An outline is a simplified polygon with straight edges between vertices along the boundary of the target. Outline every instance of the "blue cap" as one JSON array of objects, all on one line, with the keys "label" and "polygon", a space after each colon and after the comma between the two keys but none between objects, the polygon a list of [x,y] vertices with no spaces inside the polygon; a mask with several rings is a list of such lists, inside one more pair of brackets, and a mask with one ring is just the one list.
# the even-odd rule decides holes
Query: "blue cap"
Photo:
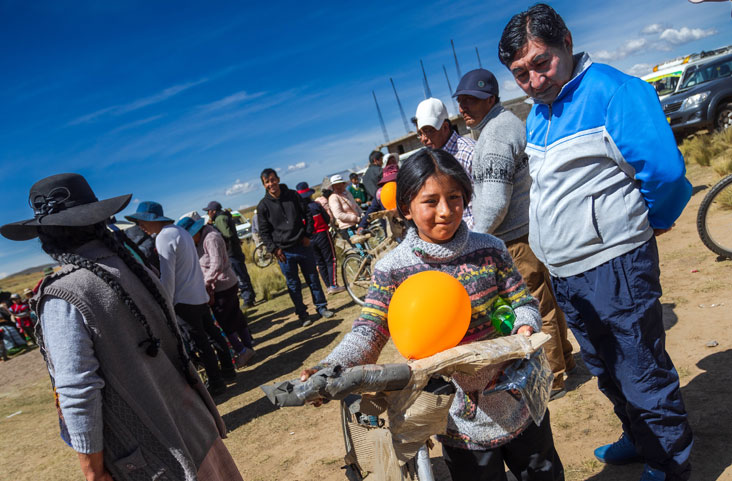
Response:
[{"label": "blue cap", "polygon": [[310,188],[307,182],[301,182],[296,185],[296,192],[303,198],[307,198],[314,194],[314,190]]},{"label": "blue cap", "polygon": [[159,203],[151,201],[145,201],[139,203],[136,213],[124,217],[129,221],[134,222],[141,220],[144,221],[154,221],[173,222],[173,219],[163,216],[163,208]]},{"label": "blue cap", "polygon": [[453,96],[455,98],[460,95],[467,95],[482,99],[486,99],[491,96],[499,96],[499,90],[498,83],[493,73],[485,69],[475,69],[465,74],[460,81]]},{"label": "blue cap", "polygon": [[204,224],[204,218],[199,218],[198,220],[194,220],[190,217],[183,217],[176,224],[184,229],[189,232],[191,236],[194,236],[200,231]]}]

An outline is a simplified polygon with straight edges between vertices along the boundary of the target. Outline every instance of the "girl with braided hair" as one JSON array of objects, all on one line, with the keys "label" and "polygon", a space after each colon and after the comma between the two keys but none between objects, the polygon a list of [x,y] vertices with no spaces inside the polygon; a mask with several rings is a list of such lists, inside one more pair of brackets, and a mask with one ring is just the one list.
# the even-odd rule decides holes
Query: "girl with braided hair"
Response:
[{"label": "girl with braided hair", "polygon": [[84,178],[77,174],[59,174],[39,181],[31,188],[30,201],[36,218],[1,226],[0,233],[11,240],[26,240],[38,237],[44,250],[62,265],[60,270],[45,278],[31,304],[38,317],[36,333],[56,394],[62,437],[77,453],[86,480],[126,480],[169,479],[214,481],[242,479],[221,438],[225,436],[225,427],[209,394],[193,369],[182,343],[175,321],[173,307],[159,281],[146,267],[136,261],[106,226],[107,219],[127,206],[131,196],[127,195],[99,201]]}]

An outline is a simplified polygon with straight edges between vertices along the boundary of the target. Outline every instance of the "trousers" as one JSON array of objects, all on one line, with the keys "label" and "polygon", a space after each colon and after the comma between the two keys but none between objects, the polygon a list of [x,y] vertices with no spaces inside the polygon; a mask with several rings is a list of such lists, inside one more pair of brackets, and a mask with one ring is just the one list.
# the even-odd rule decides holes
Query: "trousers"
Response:
[{"label": "trousers", "polygon": [[519,481],[563,481],[565,478],[562,464],[554,445],[548,408],[539,426],[532,422],[519,436],[504,445],[488,450],[469,450],[443,445],[443,455],[453,480],[469,481],[506,481],[507,479],[503,462]]},{"label": "trousers", "polygon": [[551,277],[559,304],[567,316],[568,324],[581,347],[581,356],[591,373],[598,377],[598,387],[612,403],[625,433],[649,465],[666,473],[666,481],[688,480],[690,475],[689,455],[693,444],[693,438],[681,394],[678,375],[665,347],[665,333],[662,318],[660,272],[656,241],[653,239],[627,253],[580,274],[564,278]]},{"label": "trousers", "polygon": [[326,287],[334,287],[338,285],[337,278],[336,256],[335,247],[328,231],[324,231],[313,234],[311,238],[311,247],[313,251],[317,269]]},{"label": "trousers", "polygon": [[[175,313],[186,323],[195,347],[200,351],[203,364],[212,385],[223,383],[221,371],[234,371],[233,363],[229,349],[219,330],[215,325],[209,308],[206,304],[194,305],[179,303],[174,306]],[[213,340],[214,349],[208,339]]]},{"label": "trousers", "polygon": [[301,289],[302,287],[298,272],[298,266],[301,271],[311,292],[314,304],[318,310],[327,306],[325,295],[319,280],[313,252],[311,248],[299,244],[287,249],[282,249],[286,258],[286,262],[279,262],[279,266],[285,277],[289,295],[294,305],[296,314],[301,318],[307,315],[307,308],[303,302]]}]

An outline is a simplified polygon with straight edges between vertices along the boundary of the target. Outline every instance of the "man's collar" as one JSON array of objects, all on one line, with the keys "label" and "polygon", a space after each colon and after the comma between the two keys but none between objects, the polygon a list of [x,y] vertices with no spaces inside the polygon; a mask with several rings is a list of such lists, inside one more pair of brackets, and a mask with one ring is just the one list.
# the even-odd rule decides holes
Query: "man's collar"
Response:
[{"label": "man's collar", "polygon": [[468,129],[472,131],[477,131],[479,135],[480,133],[485,126],[491,119],[495,118],[498,114],[504,110],[503,106],[500,102],[496,102],[489,112],[488,112],[477,126],[473,127],[468,127]]},{"label": "man's collar", "polygon": [[450,136],[445,143],[441,148],[443,150],[447,150],[448,146],[451,146],[457,143],[459,136],[459,135],[455,130],[451,130],[451,134]]}]

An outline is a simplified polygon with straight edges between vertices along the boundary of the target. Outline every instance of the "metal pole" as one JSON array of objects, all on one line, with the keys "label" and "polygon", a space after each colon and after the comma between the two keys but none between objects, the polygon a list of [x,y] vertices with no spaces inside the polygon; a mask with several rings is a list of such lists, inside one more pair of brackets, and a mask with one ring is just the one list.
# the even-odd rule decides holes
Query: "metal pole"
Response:
[{"label": "metal pole", "polygon": [[392,78],[390,77],[389,79],[391,83],[401,115],[404,125],[407,135],[410,131],[406,116],[396,90],[395,85]]},{"label": "metal pole", "polygon": [[423,84],[425,99],[431,98],[432,96],[427,79],[423,63],[421,59],[420,58],[420,63],[423,75]]},{"label": "metal pole", "polygon": [[450,96],[452,100],[452,102],[455,108],[455,112],[459,114],[459,111],[457,103],[454,97],[452,97],[453,93],[454,93],[452,89],[446,69],[446,68],[443,63],[442,68],[443,66],[443,72],[444,72],[448,87]]},{"label": "metal pole", "polygon": [[475,47],[476,55],[478,60],[479,68],[482,68],[482,65],[477,46]]},{"label": "metal pole", "polygon": [[381,126],[386,143],[390,142],[387,132],[381,111],[377,100],[375,94],[375,93],[372,89],[372,94],[374,99],[378,115]]},{"label": "metal pole", "polygon": [[450,40],[452,47],[457,73],[458,79],[462,79],[462,75],[460,70],[459,63],[457,57],[453,40],[452,39]]}]

